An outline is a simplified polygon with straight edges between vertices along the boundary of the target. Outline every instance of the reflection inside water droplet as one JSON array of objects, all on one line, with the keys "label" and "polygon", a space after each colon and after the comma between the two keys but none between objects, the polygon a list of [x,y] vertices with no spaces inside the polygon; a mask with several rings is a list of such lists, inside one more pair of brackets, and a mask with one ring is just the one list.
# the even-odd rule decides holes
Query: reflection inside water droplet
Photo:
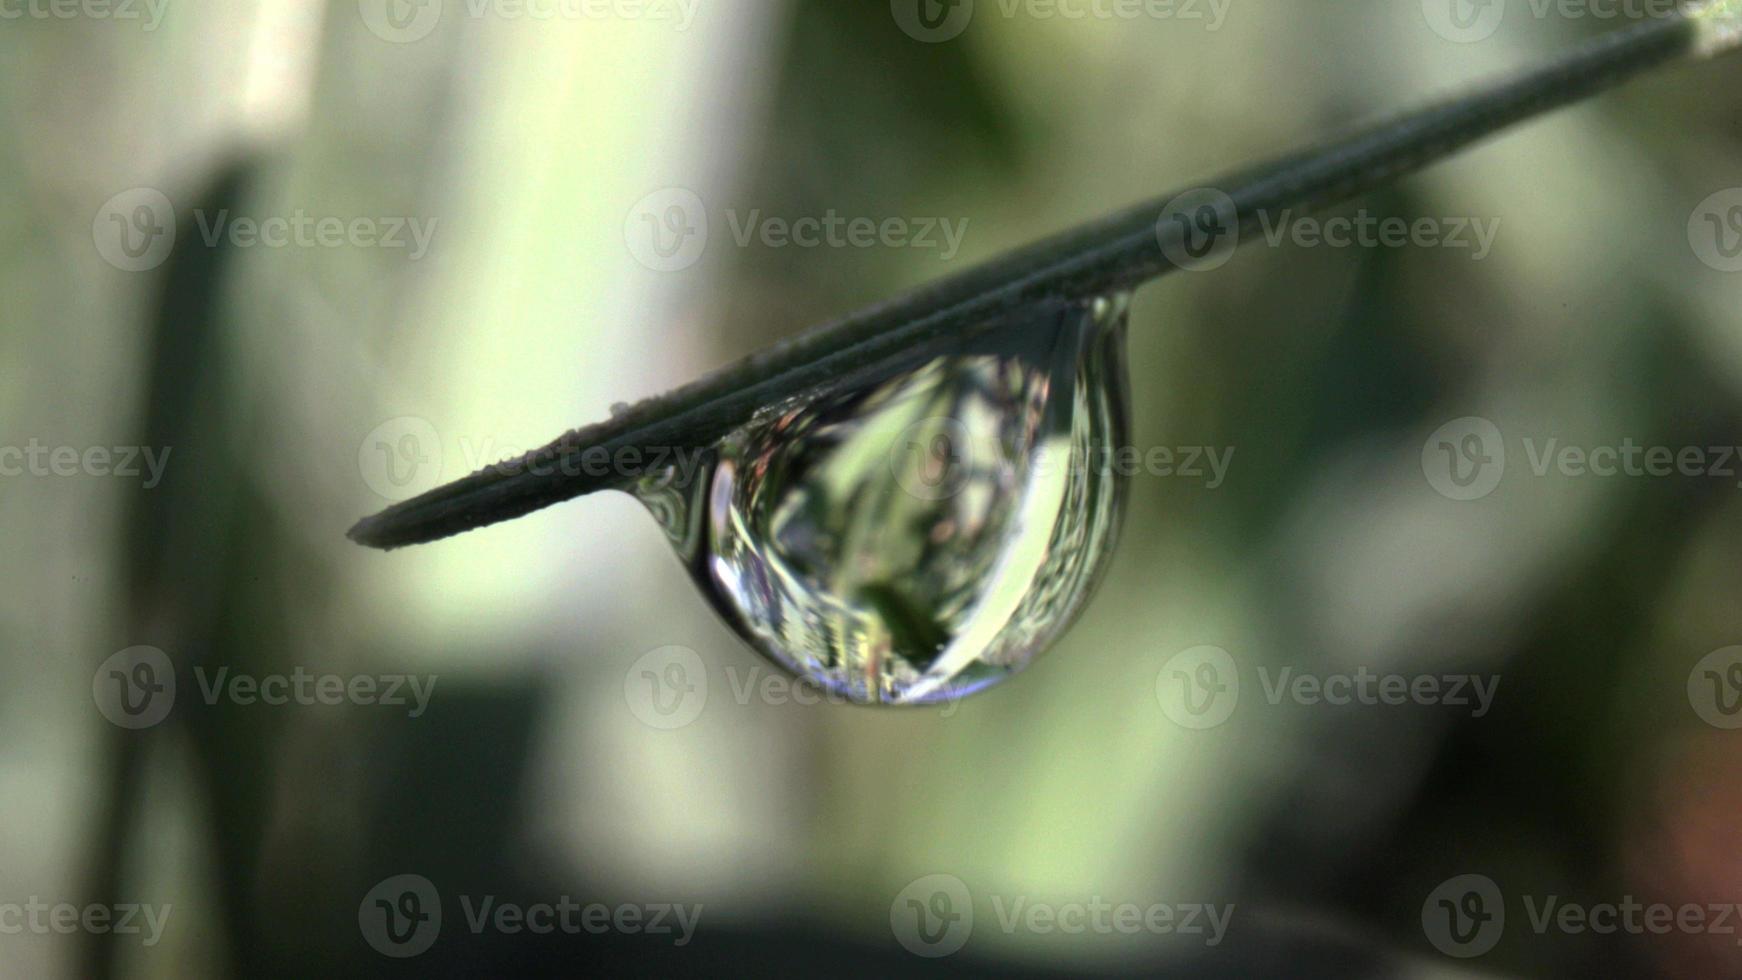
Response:
[{"label": "reflection inside water droplet", "polygon": [[1124,479],[1091,461],[1097,449],[1123,444],[1126,418],[1125,296],[1082,302],[1037,303],[938,355],[766,409],[720,442],[688,482],[671,472],[632,488],[661,522],[703,590],[729,623],[764,655],[826,690],[861,703],[913,704],[953,699],[984,688],[1019,670],[1067,627],[1091,591],[1116,538]]}]

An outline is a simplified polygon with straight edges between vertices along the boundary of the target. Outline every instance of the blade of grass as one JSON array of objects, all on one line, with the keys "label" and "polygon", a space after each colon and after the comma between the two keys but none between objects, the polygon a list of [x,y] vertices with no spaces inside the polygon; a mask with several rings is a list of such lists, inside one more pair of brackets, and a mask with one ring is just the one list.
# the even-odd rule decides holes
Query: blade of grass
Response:
[{"label": "blade of grass", "polygon": [[[1087,296],[1129,287],[1171,271],[1187,245],[1188,223],[1170,220],[1178,194],[1138,204],[895,299],[818,327],[666,394],[648,399],[604,422],[575,430],[519,459],[491,467],[365,518],[348,532],[360,544],[384,549],[428,542],[525,514],[574,497],[622,484],[620,469],[595,463],[631,450],[642,454],[707,447],[765,406],[838,380],[856,371],[992,327],[1004,312],[1042,298]],[[1589,98],[1654,68],[1733,51],[1742,43],[1742,0],[1715,0],[1596,39],[1553,62],[1499,84],[1393,118],[1328,143],[1207,183],[1226,195],[1221,220],[1243,233],[1254,231],[1267,213],[1328,206],[1403,177],[1520,122]]]}]

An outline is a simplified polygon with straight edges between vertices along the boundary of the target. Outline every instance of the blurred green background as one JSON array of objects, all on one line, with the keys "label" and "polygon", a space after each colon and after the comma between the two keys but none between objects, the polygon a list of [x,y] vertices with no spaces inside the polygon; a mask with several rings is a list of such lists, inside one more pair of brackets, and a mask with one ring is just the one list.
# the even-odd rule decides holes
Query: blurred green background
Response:
[{"label": "blurred green background", "polygon": [[[1252,244],[1215,272],[1178,274],[1137,293],[1130,330],[1135,445],[1233,450],[1225,482],[1138,474],[1113,570],[1076,630],[1021,677],[948,710],[875,711],[741,692],[772,673],[708,611],[639,504],[604,494],[431,546],[382,555],[344,540],[351,521],[796,332],[1083,220],[1556,53],[1622,22],[1511,8],[1489,36],[1448,39],[1424,3],[1228,1],[1068,18],[991,0],[945,40],[904,32],[901,2],[730,0],[559,8],[334,0],[143,0],[134,10],[0,18],[1,446],[170,447],[161,483],[94,474],[0,476],[0,901],[170,905],[160,943],[85,929],[0,934],[0,974],[141,976],[633,972],[1365,974],[1429,973],[1742,975],[1734,934],[1532,929],[1526,902],[1742,903],[1741,744],[1698,699],[1702,658],[1742,641],[1742,495],[1736,476],[1612,478],[1533,472],[1530,446],[1736,446],[1742,417],[1742,278],[1691,234],[1712,197],[1742,183],[1742,87],[1727,63],[1672,70],[1537,124],[1335,213],[1498,223],[1492,250]],[[468,930],[457,895],[530,903],[702,904],[693,942],[629,932],[534,935]],[[193,670],[435,677],[427,712],[375,705],[205,703]],[[1270,702],[1260,680],[1293,674],[1498,677],[1493,708]],[[966,222],[959,250],[777,246],[733,234],[750,212],[787,220],[828,214]],[[1032,904],[1233,904],[1225,937],[1002,927],[1015,900]],[[432,951],[399,961],[370,948],[358,906],[382,879],[409,872],[436,884],[446,919]],[[130,731],[93,706],[107,658],[137,644],[165,650],[180,681],[166,722]],[[1496,881],[1508,904],[1505,934],[1478,958],[1446,956],[1423,921],[1441,883],[1469,873]],[[400,220],[430,232],[426,252],[359,240],[273,246],[205,233],[217,216]],[[1450,500],[1423,471],[1436,429],[1475,416],[1504,432],[1508,468],[1487,497]],[[973,934],[953,956],[914,957],[899,938],[903,890],[930,875],[953,875],[972,895]],[[691,723],[662,729],[636,708],[637,659],[673,644],[702,657],[709,697]],[[1231,717],[1198,730],[1167,709],[1174,657],[1206,644],[1227,651],[1243,686]],[[666,188],[692,191],[710,218],[704,251],[680,269],[650,269],[635,232]],[[117,262],[118,229],[138,218],[139,187],[160,191],[180,225],[172,252]]]}]

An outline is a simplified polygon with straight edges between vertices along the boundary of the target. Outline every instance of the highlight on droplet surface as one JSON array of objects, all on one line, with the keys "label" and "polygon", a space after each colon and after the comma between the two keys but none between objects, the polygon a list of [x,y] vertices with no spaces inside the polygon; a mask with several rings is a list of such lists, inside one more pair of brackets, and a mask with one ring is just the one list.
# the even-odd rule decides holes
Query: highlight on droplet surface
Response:
[{"label": "highlight on droplet surface", "polygon": [[658,519],[704,593],[733,629],[770,660],[837,696],[861,703],[918,704],[950,700],[983,689],[1022,669],[1068,627],[1096,585],[1116,538],[1125,492],[1123,476],[1093,464],[1125,439],[1127,413],[1125,346],[1127,296],[1033,303],[948,350],[765,409],[710,449],[708,461],[685,482],[669,472],[630,488]]}]

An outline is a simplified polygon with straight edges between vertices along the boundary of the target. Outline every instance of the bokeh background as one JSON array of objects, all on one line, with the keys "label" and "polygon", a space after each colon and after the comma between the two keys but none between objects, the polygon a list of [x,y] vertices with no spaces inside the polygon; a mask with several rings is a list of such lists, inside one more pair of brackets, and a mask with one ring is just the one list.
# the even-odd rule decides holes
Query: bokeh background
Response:
[{"label": "bokeh background", "polygon": [[[169,906],[159,943],[82,928],[0,933],[0,974],[22,976],[625,973],[1289,974],[1742,975],[1736,929],[1598,930],[1531,923],[1542,903],[1701,905],[1742,902],[1742,736],[1731,731],[1742,630],[1742,472],[1608,478],[1532,468],[1543,445],[1713,447],[1742,443],[1741,224],[1742,92],[1735,63],[1672,69],[1518,132],[1335,213],[1498,223],[1492,249],[1251,245],[1214,272],[1176,274],[1136,294],[1130,334],[1136,445],[1232,450],[1226,481],[1139,474],[1112,572],[1076,630],[1019,679],[951,709],[884,711],[801,703],[710,613],[636,502],[604,494],[432,546],[377,554],[343,538],[352,520],[822,321],[1088,218],[1561,51],[1626,21],[1490,4],[1453,23],[1433,3],[1224,1],[1135,7],[985,1],[938,37],[903,29],[902,3],[778,0],[586,5],[290,0],[141,0],[135,7],[0,6],[0,182],[0,445],[169,448],[163,479],[26,471],[0,479],[0,903]],[[691,942],[631,929],[541,936],[469,928],[460,898],[515,903],[702,904]],[[206,704],[194,672],[435,678],[427,711],[376,704]],[[750,213],[787,220],[837,215],[966,222],[960,249],[779,246],[733,234]],[[1284,667],[1296,675],[1478,676],[1498,684],[1490,711],[1439,703],[1333,705],[1265,692]],[[1234,905],[1225,936],[1004,926],[1016,904]],[[404,873],[438,888],[445,921],[427,953],[393,960],[370,946],[366,895]],[[173,711],[139,731],[107,720],[101,664],[140,644],[164,651],[179,672]],[[384,247],[355,235],[276,247],[203,231],[219,217],[404,220],[429,230],[427,249]],[[1438,429],[1469,417],[1492,422],[1509,458],[1487,496],[1457,501],[1429,478]],[[644,655],[673,645],[697,652],[705,701],[674,728],[637,698]],[[1450,948],[1431,922],[1448,881],[1482,875],[1503,896],[1504,932]],[[937,874],[965,889],[972,932],[949,956],[915,956],[905,899],[931,901]],[[705,205],[705,245],[665,270],[638,237],[678,188]],[[1205,645],[1241,687],[1218,725],[1197,727],[1171,685]],[[162,236],[152,190],[173,208],[174,248],[118,253],[123,232]]]}]

